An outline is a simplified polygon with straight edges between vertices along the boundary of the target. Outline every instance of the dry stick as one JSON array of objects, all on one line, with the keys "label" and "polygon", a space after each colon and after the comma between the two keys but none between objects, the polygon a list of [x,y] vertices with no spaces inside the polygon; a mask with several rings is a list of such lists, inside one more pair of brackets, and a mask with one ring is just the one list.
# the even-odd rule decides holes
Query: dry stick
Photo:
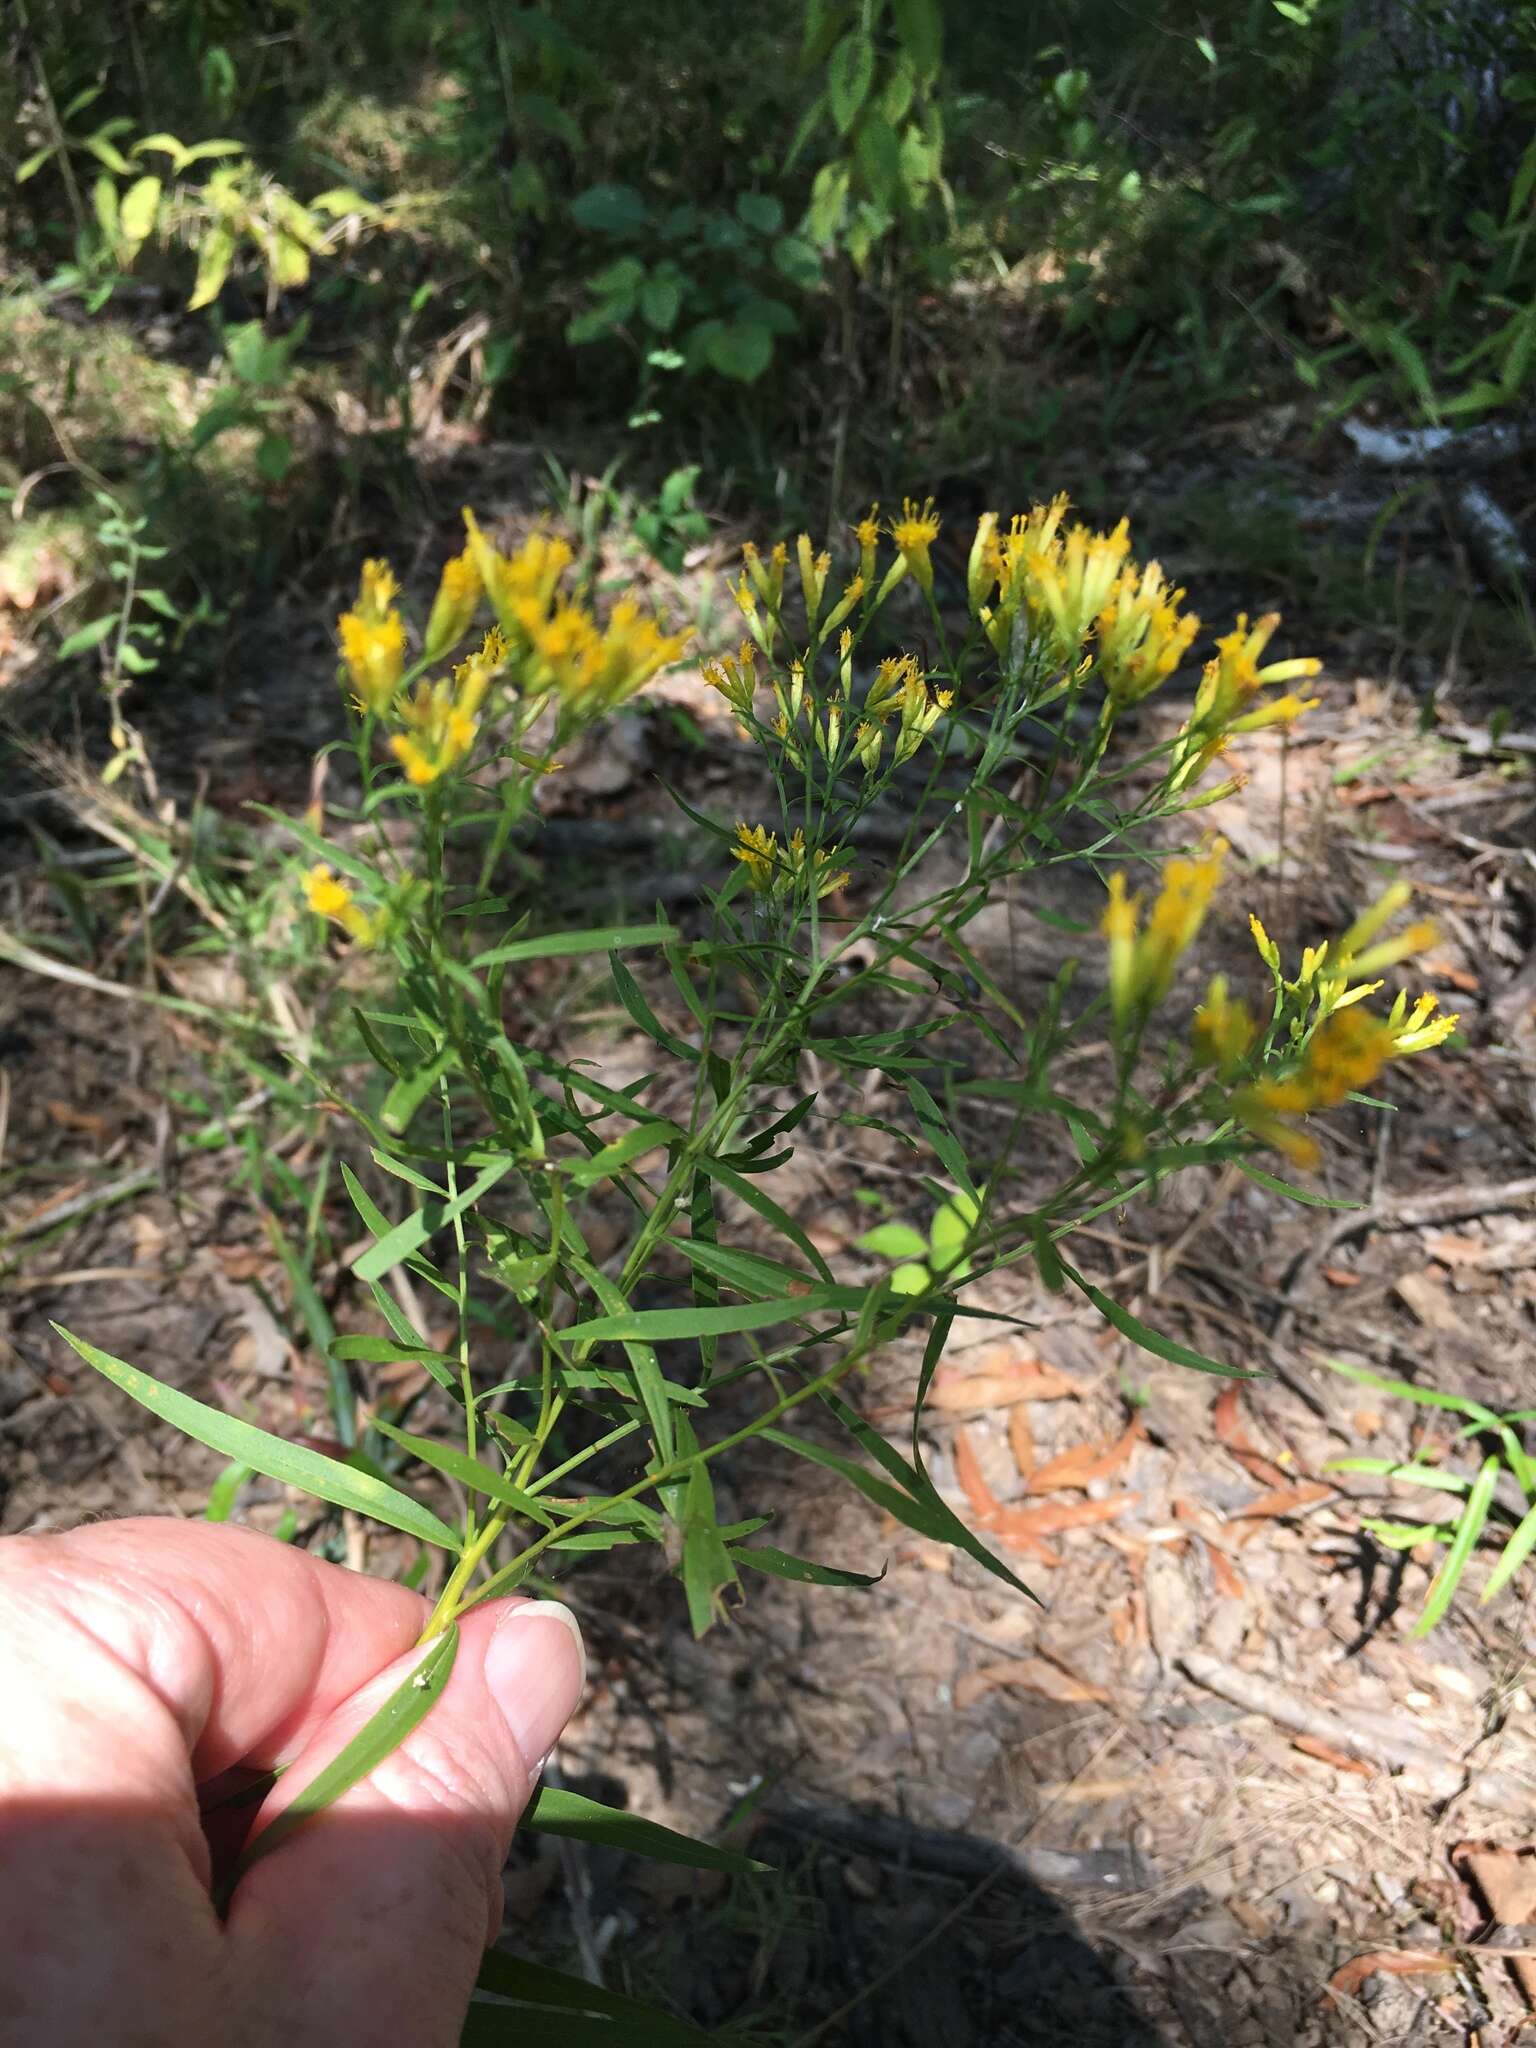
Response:
[{"label": "dry stick", "polygon": [[1274,1681],[1227,1664],[1203,1651],[1189,1650],[1177,1660],[1189,1677],[1207,1690],[1247,1711],[1261,1714],[1281,1726],[1390,1769],[1412,1771],[1424,1781],[1433,1797],[1446,1801],[1473,1787],[1484,1802],[1523,1809],[1532,1798],[1532,1782],[1498,1771],[1476,1772],[1474,1766],[1449,1761],[1427,1740],[1377,1717],[1357,1718],[1313,1703]]},{"label": "dry stick", "polygon": [[[1536,1176],[1503,1183],[1465,1186],[1435,1194],[1402,1197],[1384,1201],[1339,1217],[1327,1227],[1302,1260],[1287,1291],[1291,1298],[1306,1293],[1324,1260],[1346,1239],[1370,1228],[1409,1229],[1432,1223],[1466,1220],[1536,1201]],[[1277,1315],[1269,1335],[1278,1343],[1285,1341],[1297,1311],[1294,1299],[1288,1299]]]}]

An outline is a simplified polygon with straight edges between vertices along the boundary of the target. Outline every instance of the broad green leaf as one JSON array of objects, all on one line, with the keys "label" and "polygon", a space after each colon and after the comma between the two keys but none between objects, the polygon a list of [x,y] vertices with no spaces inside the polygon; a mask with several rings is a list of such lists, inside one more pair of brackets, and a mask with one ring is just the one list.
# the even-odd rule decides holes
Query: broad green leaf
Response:
[{"label": "broad green leaf", "polygon": [[939,0],[892,0],[892,13],[899,39],[920,81],[927,84],[938,75],[942,53],[943,18]]},{"label": "broad green leaf", "polygon": [[104,641],[119,625],[119,615],[114,613],[99,617],[68,635],[58,648],[56,658],[64,660],[89,650]]},{"label": "broad green leaf", "polygon": [[861,29],[854,29],[847,34],[833,51],[828,67],[827,80],[829,104],[839,133],[846,135],[852,127],[868,95],[874,72],[875,55],[873,43]]},{"label": "broad green leaf", "polygon": [[153,175],[145,175],[136,180],[122,196],[119,213],[119,225],[122,234],[134,251],[148,238],[155,225],[163,186],[161,179]]},{"label": "broad green leaf", "polygon": [[1217,1362],[1154,1330],[1086,1280],[1084,1276],[1063,1261],[1062,1269],[1066,1278],[1079,1288],[1113,1327],[1154,1356],[1201,1371],[1227,1377],[1249,1379],[1265,1377],[1262,1373]]},{"label": "broad green leaf", "polygon": [[529,1829],[622,1850],[644,1859],[746,1875],[769,1867],[740,1854],[677,1833],[634,1814],[611,1808],[574,1792],[541,1786],[521,1825]]},{"label": "broad green leaf", "polygon": [[1532,1507],[1510,1536],[1499,1559],[1490,1576],[1480,1598],[1480,1604],[1487,1604],[1503,1591],[1515,1573],[1527,1560],[1536,1546],[1536,1507]]},{"label": "broad green leaf", "polygon": [[666,925],[654,924],[649,926],[607,927],[557,933],[516,941],[476,956],[470,964],[476,968],[484,968],[509,962],[612,952],[621,949],[635,949],[665,945],[681,937],[676,928]]},{"label": "broad green leaf", "polygon": [[460,1540],[433,1512],[399,1491],[307,1447],[291,1443],[166,1386],[54,1324],[55,1330],[88,1364],[162,1420],[218,1452],[284,1484],[290,1484],[333,1505],[352,1510],[436,1546],[458,1553]]},{"label": "broad green leaf", "polygon": [[1413,1638],[1422,1638],[1432,1630],[1447,1611],[1464,1569],[1471,1556],[1486,1520],[1500,1471],[1500,1461],[1495,1455],[1485,1460],[1469,1496],[1450,1546],[1430,1588],[1425,1607],[1412,1632]]},{"label": "broad green leaf", "polygon": [[446,1687],[455,1661],[459,1638],[457,1626],[452,1625],[428,1647],[424,1659],[344,1748],[247,1847],[239,1862],[229,1889],[233,1889],[252,1867],[364,1779],[401,1745],[428,1713]]},{"label": "broad green leaf", "polygon": [[879,1256],[894,1259],[925,1260],[928,1250],[928,1242],[919,1231],[907,1224],[893,1221],[880,1224],[857,1240],[858,1247]]}]

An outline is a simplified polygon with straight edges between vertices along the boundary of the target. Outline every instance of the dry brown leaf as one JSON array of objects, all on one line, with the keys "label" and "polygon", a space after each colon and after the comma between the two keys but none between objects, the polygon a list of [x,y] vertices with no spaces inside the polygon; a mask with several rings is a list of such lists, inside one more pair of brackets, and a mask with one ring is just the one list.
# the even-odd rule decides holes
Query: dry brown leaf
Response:
[{"label": "dry brown leaf", "polygon": [[[1528,1846],[1514,1848],[1487,1841],[1468,1841],[1455,1844],[1450,1853],[1452,1868],[1475,1887],[1489,1916],[1502,1926],[1522,1926],[1536,1920],[1536,1848]],[[1536,1958],[1511,1958],[1511,1970],[1527,2003],[1536,2007]]]},{"label": "dry brown leaf", "polygon": [[1425,1250],[1437,1261],[1451,1267],[1476,1266],[1487,1258],[1490,1248],[1486,1242],[1443,1233],[1426,1237]]},{"label": "dry brown leaf", "polygon": [[1363,1283],[1364,1276],[1349,1269],[1335,1266],[1324,1265],[1320,1269],[1323,1277],[1330,1285],[1342,1289],[1353,1288]]},{"label": "dry brown leaf", "polygon": [[1111,1694],[1038,1657],[1026,1657],[980,1668],[963,1676],[955,1686],[954,1701],[957,1708],[964,1709],[995,1688],[1016,1687],[1060,1703],[1108,1703]]},{"label": "dry brown leaf", "polygon": [[999,1513],[1000,1505],[984,1477],[974,1448],[963,1424],[955,1431],[955,1458],[956,1476],[974,1514],[984,1522],[989,1522]]},{"label": "dry brown leaf", "polygon": [[1426,980],[1438,979],[1447,981],[1461,993],[1474,994],[1481,992],[1482,982],[1475,972],[1439,957],[1424,960],[1418,970]]},{"label": "dry brown leaf", "polygon": [[1260,1496],[1234,1512],[1232,1520],[1256,1520],[1289,1516],[1332,1495],[1337,1490],[1323,1483],[1310,1481],[1277,1489]]},{"label": "dry brown leaf", "polygon": [[1221,1549],[1207,1542],[1206,1553],[1210,1565],[1213,1583],[1222,1597],[1240,1600],[1246,1598],[1246,1589],[1243,1581]]},{"label": "dry brown leaf", "polygon": [[1290,1483],[1289,1475],[1271,1459],[1261,1452],[1248,1433],[1240,1412],[1242,1391],[1240,1382],[1231,1381],[1212,1404],[1212,1422],[1218,1439],[1249,1475],[1261,1484],[1271,1488],[1280,1488]]},{"label": "dry brown leaf", "polygon": [[1069,1530],[1113,1521],[1139,1500],[1139,1494],[1127,1492],[1099,1501],[1044,1504],[1036,1508],[999,1509],[988,1526],[1005,1543],[1036,1542],[1045,1537]]},{"label": "dry brown leaf", "polygon": [[1356,1434],[1367,1441],[1380,1433],[1384,1426],[1384,1418],[1377,1410],[1361,1408],[1355,1411],[1350,1419]]},{"label": "dry brown leaf", "polygon": [[1138,1414],[1119,1438],[1108,1445],[1088,1444],[1076,1446],[1051,1459],[1035,1471],[1028,1486],[1032,1493],[1060,1490],[1085,1490],[1092,1481],[1112,1478],[1129,1459],[1137,1443],[1145,1433],[1144,1424]]},{"label": "dry brown leaf", "polygon": [[1376,1774],[1373,1766],[1349,1755],[1317,1737],[1305,1734],[1297,1734],[1292,1739],[1292,1747],[1305,1754],[1340,1770],[1369,1779]]},{"label": "dry brown leaf", "polygon": [[1027,1400],[1049,1400],[1080,1397],[1081,1389],[1074,1380],[1042,1360],[992,1357],[979,1368],[965,1373],[957,1367],[939,1367],[929,1391],[927,1405],[942,1412],[957,1414],[979,1413]]},{"label": "dry brown leaf", "polygon": [[1431,1952],[1403,1950],[1399,1951],[1373,1951],[1357,1956],[1337,1970],[1330,1979],[1325,2002],[1331,2005],[1338,1996],[1356,1997],[1367,1979],[1378,1972],[1394,1975],[1414,1975],[1447,1972],[1455,1967],[1452,1957]]},{"label": "dry brown leaf", "polygon": [[1019,1472],[1027,1488],[1035,1468],[1035,1445],[1027,1405],[1019,1402],[1010,1409],[1008,1423],[1009,1444]]}]

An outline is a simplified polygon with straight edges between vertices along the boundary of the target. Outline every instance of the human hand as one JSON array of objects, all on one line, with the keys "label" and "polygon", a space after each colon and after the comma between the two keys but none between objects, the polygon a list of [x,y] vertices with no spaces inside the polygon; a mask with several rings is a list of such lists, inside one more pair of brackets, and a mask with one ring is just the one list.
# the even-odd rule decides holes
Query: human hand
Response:
[{"label": "human hand", "polygon": [[261,1805],[252,1833],[267,1825],[350,1739],[421,1658],[412,1648],[429,1611],[417,1594],[331,1566],[248,1530],[141,1518],[0,1544],[0,2048],[270,2048],[456,2045],[481,1952],[501,1927],[501,1865],[538,1771],[580,1698],[585,1663],[573,1615],[555,1602],[488,1601],[465,1617],[449,1685],[421,1724],[371,1775],[246,1872],[221,1922],[212,1899],[213,1856],[199,1816],[198,1788],[234,1769],[292,1765]]}]

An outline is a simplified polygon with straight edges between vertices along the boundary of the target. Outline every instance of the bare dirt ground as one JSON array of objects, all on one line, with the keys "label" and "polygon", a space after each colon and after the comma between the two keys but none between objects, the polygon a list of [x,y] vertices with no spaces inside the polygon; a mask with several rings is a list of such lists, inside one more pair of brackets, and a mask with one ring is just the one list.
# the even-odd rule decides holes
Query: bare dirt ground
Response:
[{"label": "bare dirt ground", "polygon": [[[1107,1216],[1077,1246],[1083,1269],[1148,1322],[1263,1377],[1235,1386],[1152,1360],[1085,1310],[1020,1276],[983,1297],[1030,1327],[951,1349],[924,1420],[923,1452],[939,1488],[1036,1589],[1038,1605],[758,1445],[724,1465],[721,1508],[773,1495],[779,1546],[885,1575],[867,1595],[762,1582],[727,1624],[696,1644],[664,1565],[598,1563],[565,1582],[593,1650],[591,1693],[557,1760],[565,1781],[673,1824],[750,1843],[774,1874],[729,1882],[548,1843],[516,1850],[507,1878],[509,1940],[696,2017],[798,2044],[1175,2044],[1490,2043],[1512,2038],[1530,2010],[1520,1988],[1536,1753],[1530,1575],[1483,1608],[1484,1555],[1440,1628],[1414,1640],[1434,1552],[1388,1553],[1361,1526],[1373,1512],[1420,1519],[1449,1498],[1326,1468],[1345,1454],[1467,1463],[1448,1419],[1331,1373],[1332,1357],[1516,1410],[1536,1402],[1536,883],[1530,777],[1473,694],[1416,691],[1344,637],[1328,646],[1325,703],[1287,747],[1260,735],[1247,750],[1248,790],[1212,815],[1250,871],[1197,965],[1256,980],[1244,912],[1255,907],[1286,950],[1339,924],[1391,874],[1411,878],[1443,930],[1426,978],[1457,999],[1470,1050],[1427,1056],[1390,1082],[1398,1112],[1337,1112],[1320,1185],[1354,1209],[1299,1208],[1236,1176],[1186,1175],[1156,1205]],[[99,1514],[201,1514],[218,1462],[117,1400],[53,1335],[50,1318],[196,1392],[294,1435],[312,1428],[325,1391],[264,1220],[232,1180],[228,1153],[190,1150],[166,1093],[195,1079],[212,1051],[199,1029],[122,996],[8,972],[0,1013],[6,1108],[0,1285],[0,1529],[59,1528]],[[743,785],[707,695],[683,678],[668,688],[704,746],[663,715],[572,776],[565,822],[619,833],[636,896],[687,898],[689,860],[654,839],[656,765],[680,744],[702,806],[728,812]],[[898,1194],[906,1169],[870,1127],[857,1148],[807,1147],[773,1190],[835,1258],[860,1271],[858,1189]],[[977,942],[1025,1006],[1039,979],[1038,931],[1017,903],[998,902]],[[865,1416],[903,1442],[921,1344],[894,1345],[853,1396]],[[277,755],[227,755],[226,769],[301,804],[310,731],[292,723]],[[389,1539],[346,1531],[348,1561],[391,1570]],[[610,1021],[587,1048],[619,1065],[639,1056]],[[287,1503],[257,1484],[241,1511],[267,1527]],[[318,1281],[344,1319],[347,1275],[339,1263]],[[555,879],[582,888],[579,832]],[[308,687],[329,688],[318,637]]]}]

